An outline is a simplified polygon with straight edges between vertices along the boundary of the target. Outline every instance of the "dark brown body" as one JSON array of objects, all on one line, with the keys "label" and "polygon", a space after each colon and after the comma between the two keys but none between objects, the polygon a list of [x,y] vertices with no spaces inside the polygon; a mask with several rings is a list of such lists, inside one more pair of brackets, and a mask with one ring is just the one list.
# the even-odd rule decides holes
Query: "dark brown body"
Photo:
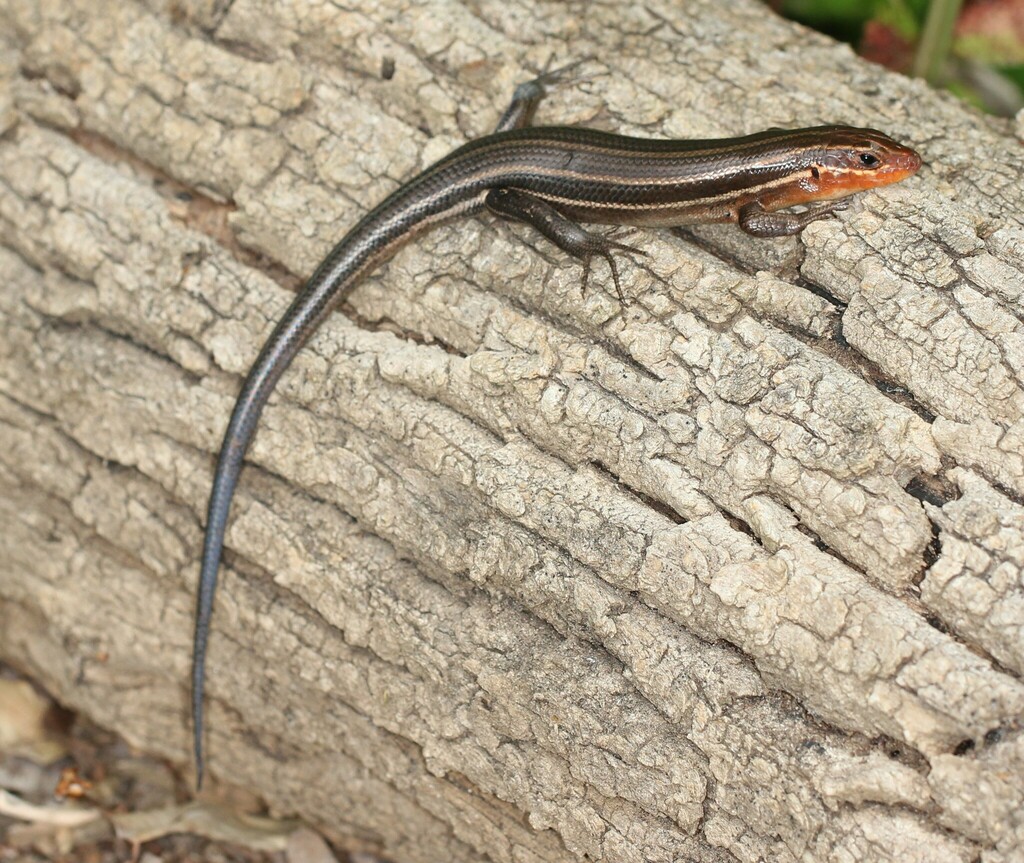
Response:
[{"label": "dark brown body", "polygon": [[[429,170],[448,172],[455,164],[480,178],[493,177],[504,188],[514,188],[544,200],[566,216],[583,222],[664,227],[698,223],[738,221],[743,207],[756,202],[768,213],[795,205],[833,200],[867,188],[897,181],[915,172],[921,163],[917,154],[876,130],[842,126],[825,126],[796,130],[771,130],[738,138],[715,140],[648,140],[571,127],[518,128],[467,144]],[[857,163],[863,151],[888,157],[884,165],[873,169]]]}]

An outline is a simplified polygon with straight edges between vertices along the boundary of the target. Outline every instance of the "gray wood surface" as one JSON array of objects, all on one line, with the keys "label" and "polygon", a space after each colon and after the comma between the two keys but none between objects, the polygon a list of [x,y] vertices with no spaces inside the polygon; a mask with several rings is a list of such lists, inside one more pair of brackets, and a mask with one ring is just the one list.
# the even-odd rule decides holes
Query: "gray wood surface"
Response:
[{"label": "gray wood surface", "polygon": [[578,123],[646,136],[713,136],[832,121],[874,126],[920,148],[926,164],[916,179],[860,198],[841,218],[813,224],[799,240],[756,241],[726,227],[634,235],[650,257],[623,264],[625,308],[598,264],[582,297],[580,267],[526,229],[483,217],[452,224],[418,240],[362,286],[298,359],[266,412],[234,505],[209,657],[209,754],[214,775],[260,792],[275,807],[402,861],[1013,861],[1024,843],[1024,505],[1024,152],[1012,129],[746,2],[537,3],[526,0],[188,3],[0,0],[0,656],[137,746],[188,763],[187,682],[195,582],[212,461],[242,375],[297,285],[360,214],[421,167],[493,126],[514,87],[549,58],[595,57],[541,107],[539,122]]}]

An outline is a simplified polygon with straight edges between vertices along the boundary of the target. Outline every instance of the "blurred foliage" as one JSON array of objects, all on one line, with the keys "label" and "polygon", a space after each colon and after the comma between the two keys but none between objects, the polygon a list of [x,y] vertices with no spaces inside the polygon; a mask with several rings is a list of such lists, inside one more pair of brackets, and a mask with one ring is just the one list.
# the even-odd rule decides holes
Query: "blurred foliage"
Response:
[{"label": "blurred foliage", "polygon": [[862,56],[905,74],[919,74],[938,86],[945,86],[961,97],[989,111],[1009,115],[1024,107],[1024,0],[849,0],[769,0],[772,6],[783,15],[853,45]]}]

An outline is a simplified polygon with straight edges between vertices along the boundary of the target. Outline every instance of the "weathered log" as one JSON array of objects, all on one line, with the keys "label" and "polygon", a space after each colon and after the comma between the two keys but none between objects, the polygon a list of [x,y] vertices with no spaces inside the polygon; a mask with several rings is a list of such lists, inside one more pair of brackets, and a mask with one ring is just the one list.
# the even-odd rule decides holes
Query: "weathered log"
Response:
[{"label": "weathered log", "polygon": [[300,357],[265,414],[233,511],[209,662],[209,758],[215,776],[254,788],[275,806],[402,861],[1012,860],[1024,844],[1024,505],[1024,153],[1008,127],[770,14],[757,2],[548,3],[363,0],[348,4],[0,0],[0,272],[0,485],[0,656],[139,747],[188,763],[187,681],[195,578],[213,459],[241,377],[294,288],[354,220],[415,170],[492,126],[515,85],[548,59],[592,56],[588,80],[560,88],[542,107],[539,122],[579,123],[649,136],[715,136],[831,121],[876,126],[921,149],[927,164],[916,179],[863,197],[838,219],[813,224],[798,241],[758,242],[727,228],[637,234],[650,257],[623,268],[626,307],[597,270],[581,298],[579,267],[524,228],[473,218],[421,237],[361,287]]}]

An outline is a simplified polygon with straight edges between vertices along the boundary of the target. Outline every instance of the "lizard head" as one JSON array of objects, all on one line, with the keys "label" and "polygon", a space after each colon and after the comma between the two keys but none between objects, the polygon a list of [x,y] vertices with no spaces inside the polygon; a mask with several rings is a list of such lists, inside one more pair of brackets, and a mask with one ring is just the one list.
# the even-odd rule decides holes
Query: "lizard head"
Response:
[{"label": "lizard head", "polygon": [[901,181],[917,172],[923,162],[916,151],[873,129],[842,126],[830,127],[828,140],[813,157],[809,169],[808,185],[815,186],[815,199],[822,200],[843,197],[860,191]]}]

